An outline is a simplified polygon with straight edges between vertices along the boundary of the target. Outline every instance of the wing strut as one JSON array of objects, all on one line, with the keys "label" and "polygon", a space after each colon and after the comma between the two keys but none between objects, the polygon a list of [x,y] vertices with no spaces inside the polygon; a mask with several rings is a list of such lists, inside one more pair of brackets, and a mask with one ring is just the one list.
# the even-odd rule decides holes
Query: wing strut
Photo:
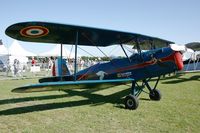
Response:
[{"label": "wing strut", "polygon": [[142,53],[142,51],[139,44],[141,43],[139,42],[138,38],[135,39],[136,45],[136,47],[141,59],[143,60]]},{"label": "wing strut", "polygon": [[[62,55],[63,51],[62,52],[63,48],[63,44],[61,44],[61,53],[60,58],[61,56],[61,62],[59,63],[61,63],[60,67],[61,73],[61,77],[60,81],[62,81],[62,78],[63,74],[62,76],[63,72],[62,70],[63,68],[63,64],[62,66],[63,62],[63,59],[62,61],[63,57],[63,53]],[[58,61],[59,61],[59,60],[58,59]]]},{"label": "wing strut", "polygon": [[151,50],[156,49],[155,45],[153,40],[150,40]]},{"label": "wing strut", "polygon": [[139,44],[141,43],[139,41],[137,37],[135,41],[136,43],[136,47],[139,54],[141,55],[141,49]]},{"label": "wing strut", "polygon": [[124,53],[129,60],[130,63],[131,61],[126,52],[123,46],[122,45],[121,43],[120,45]]},{"label": "wing strut", "polygon": [[76,81],[76,78],[77,74],[76,76],[77,70],[77,48],[79,41],[79,32],[77,30],[76,35],[75,48],[75,56],[74,69],[74,81]]}]

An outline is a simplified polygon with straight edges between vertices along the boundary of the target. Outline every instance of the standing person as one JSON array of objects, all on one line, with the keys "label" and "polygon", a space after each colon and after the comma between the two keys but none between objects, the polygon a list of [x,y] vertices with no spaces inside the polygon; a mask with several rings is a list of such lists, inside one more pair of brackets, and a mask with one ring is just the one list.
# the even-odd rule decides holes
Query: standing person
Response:
[{"label": "standing person", "polygon": [[45,59],[42,59],[42,67],[41,65],[42,69],[45,69]]},{"label": "standing person", "polygon": [[36,65],[36,62],[33,56],[32,58],[31,65],[34,66]]},{"label": "standing person", "polygon": [[83,59],[80,61],[81,68],[80,66],[81,71],[82,70],[84,69],[84,65],[85,63]]},{"label": "standing person", "polygon": [[16,77],[17,76],[18,68],[18,60],[16,59],[14,59],[14,65],[13,63],[14,71],[14,75],[12,76]]},{"label": "standing person", "polygon": [[[31,70],[32,74],[36,71],[36,67],[34,66],[36,66],[36,62],[34,58],[35,57],[32,57],[31,64]],[[35,77],[35,74],[34,75]]]},{"label": "standing person", "polygon": [[48,62],[48,76],[50,71],[52,74],[53,63],[53,57],[49,57]]},{"label": "standing person", "polygon": [[19,60],[17,60],[17,75],[21,77],[22,75],[22,67]]},{"label": "standing person", "polygon": [[11,70],[10,61],[11,60],[7,59],[6,66],[6,73],[7,77],[9,73]]}]

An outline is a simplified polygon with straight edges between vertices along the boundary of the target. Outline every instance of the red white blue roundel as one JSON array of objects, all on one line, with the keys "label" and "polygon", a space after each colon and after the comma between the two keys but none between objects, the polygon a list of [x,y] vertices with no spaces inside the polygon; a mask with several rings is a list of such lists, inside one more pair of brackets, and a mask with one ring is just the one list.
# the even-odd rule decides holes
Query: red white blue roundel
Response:
[{"label": "red white blue roundel", "polygon": [[41,37],[46,35],[50,32],[49,31],[47,28],[40,26],[29,26],[27,27],[22,29],[20,32],[21,35],[26,37],[35,38]]}]

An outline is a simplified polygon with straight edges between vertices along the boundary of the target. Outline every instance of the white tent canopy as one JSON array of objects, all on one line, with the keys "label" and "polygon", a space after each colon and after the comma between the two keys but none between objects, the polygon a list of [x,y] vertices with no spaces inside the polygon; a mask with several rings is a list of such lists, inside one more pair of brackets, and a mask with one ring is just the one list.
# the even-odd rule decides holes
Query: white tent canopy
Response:
[{"label": "white tent canopy", "polygon": [[[39,54],[39,56],[43,56],[47,57],[52,56],[57,56],[55,57],[60,56],[61,52],[61,45],[60,44],[56,44],[54,48],[46,52]],[[63,46],[62,49],[62,56],[65,57],[70,58],[74,58],[75,56],[73,52],[69,53],[71,52],[69,51]],[[80,57],[79,53],[77,56]]]},{"label": "white tent canopy", "polygon": [[0,54],[0,60],[5,64],[7,64],[9,59],[10,66],[11,65],[13,64],[15,59],[20,60],[18,61],[22,64],[27,64],[28,60],[28,56],[35,56],[37,55],[33,53],[28,51],[23,48],[22,47],[17,40],[15,40],[8,49],[7,51],[5,47],[3,47],[3,45],[0,46],[1,47],[0,49],[3,51],[4,48],[4,51],[5,52],[1,52],[6,54]]},{"label": "white tent canopy", "polygon": [[30,56],[35,56],[37,55],[33,53],[28,51],[23,48],[22,47],[16,39],[11,45],[8,50],[9,54],[9,55],[14,56],[27,56],[25,57]]},{"label": "white tent canopy", "polygon": [[7,49],[4,45],[0,45],[0,56],[3,55],[7,55],[8,54],[8,50]]}]

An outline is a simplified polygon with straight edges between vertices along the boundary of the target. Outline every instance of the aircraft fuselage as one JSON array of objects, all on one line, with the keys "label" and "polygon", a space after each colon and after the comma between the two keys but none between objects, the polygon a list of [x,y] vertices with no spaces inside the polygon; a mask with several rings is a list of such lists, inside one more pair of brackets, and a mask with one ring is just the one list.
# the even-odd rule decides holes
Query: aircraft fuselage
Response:
[{"label": "aircraft fuselage", "polygon": [[174,51],[169,47],[164,48],[151,50],[140,54],[134,54],[130,57],[130,61],[128,58],[116,59],[114,59],[108,62],[104,63],[100,63],[78,72],[77,75],[77,80],[84,80],[101,79],[99,80],[107,79],[128,78],[128,77],[137,80],[135,81],[153,77],[157,77],[164,74],[171,73],[175,71],[180,70],[184,67],[183,66],[182,56],[180,52]]}]

